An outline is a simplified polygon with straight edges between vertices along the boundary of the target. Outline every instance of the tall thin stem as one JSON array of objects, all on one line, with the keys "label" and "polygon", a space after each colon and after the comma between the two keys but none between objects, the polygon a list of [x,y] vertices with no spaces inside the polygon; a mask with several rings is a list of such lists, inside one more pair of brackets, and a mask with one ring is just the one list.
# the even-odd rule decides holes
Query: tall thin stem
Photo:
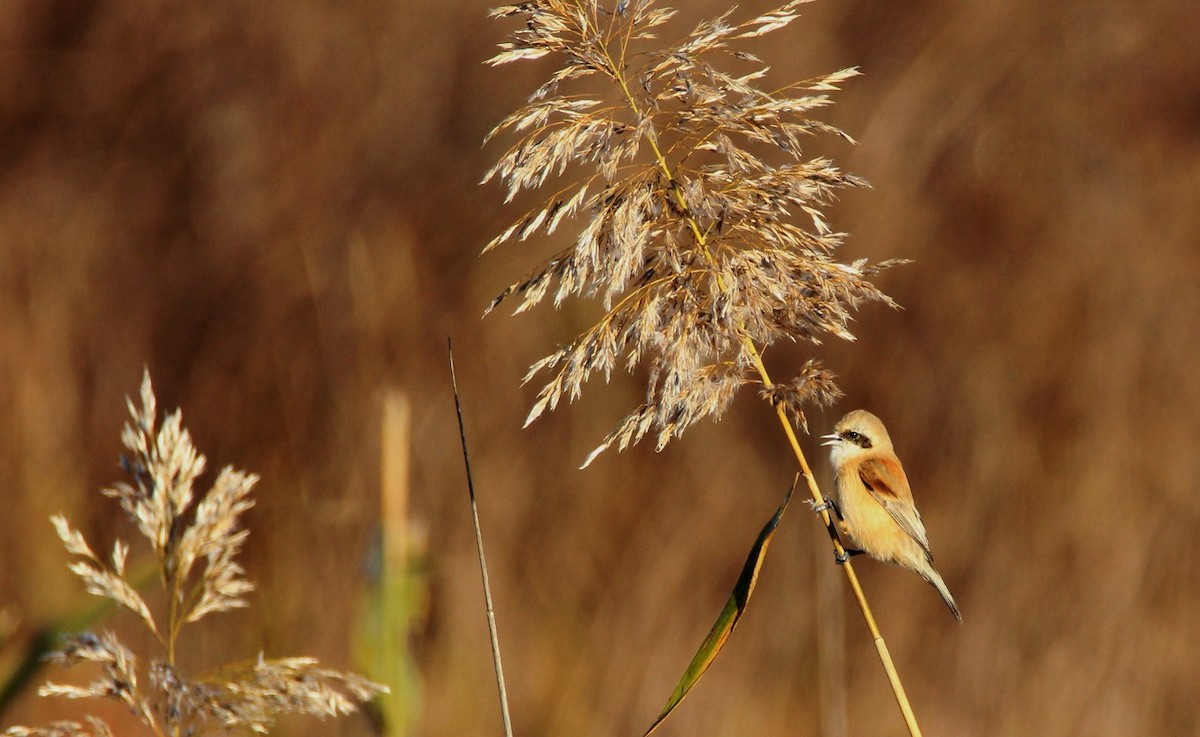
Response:
[{"label": "tall thin stem", "polygon": [[454,368],[452,348],[448,339],[449,364],[463,455],[466,473],[474,531],[485,599],[485,607],[500,703],[503,728],[505,737],[512,737],[512,729],[500,651],[500,646],[486,561],[484,552],[479,515],[471,470],[461,407]]}]

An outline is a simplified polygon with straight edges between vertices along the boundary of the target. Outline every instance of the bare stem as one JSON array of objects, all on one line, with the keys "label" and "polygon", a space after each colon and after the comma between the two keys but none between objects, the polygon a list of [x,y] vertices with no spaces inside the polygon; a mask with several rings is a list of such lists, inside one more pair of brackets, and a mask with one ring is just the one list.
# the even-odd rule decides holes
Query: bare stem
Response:
[{"label": "bare stem", "polygon": [[454,368],[452,348],[448,338],[449,364],[465,467],[476,543],[482,578],[482,582],[485,598],[485,607],[500,703],[503,726],[505,737],[512,737],[512,730],[502,665],[499,640],[482,538],[480,522],[470,465],[461,407]]}]

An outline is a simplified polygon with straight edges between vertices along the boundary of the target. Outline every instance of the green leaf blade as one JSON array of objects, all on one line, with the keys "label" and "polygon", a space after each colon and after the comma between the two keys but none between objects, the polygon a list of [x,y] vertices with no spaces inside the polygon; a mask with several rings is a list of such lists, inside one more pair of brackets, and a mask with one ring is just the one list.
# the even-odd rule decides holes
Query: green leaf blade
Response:
[{"label": "green leaf blade", "polygon": [[779,507],[763,528],[751,549],[732,592],[719,616],[674,689],[663,710],[643,736],[647,737],[656,730],[677,707],[719,654],[745,610],[754,588],[770,542],[796,487],[797,479],[789,489]]}]

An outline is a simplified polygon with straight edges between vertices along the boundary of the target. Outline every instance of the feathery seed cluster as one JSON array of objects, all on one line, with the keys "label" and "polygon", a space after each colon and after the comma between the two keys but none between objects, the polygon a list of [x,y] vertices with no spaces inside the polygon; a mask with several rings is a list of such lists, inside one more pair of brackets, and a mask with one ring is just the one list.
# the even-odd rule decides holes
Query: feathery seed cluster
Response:
[{"label": "feathery seed cluster", "polygon": [[493,65],[554,55],[563,63],[521,108],[500,123],[489,137],[511,131],[518,139],[483,178],[504,183],[509,202],[522,191],[562,181],[560,189],[501,233],[484,250],[540,232],[551,234],[569,217],[583,220],[574,242],[502,292],[488,309],[513,298],[519,313],[552,295],[556,305],[572,295],[601,298],[605,312],[594,326],[532,366],[526,380],[548,373],[527,422],[579,395],[589,376],[644,364],[650,373],[645,401],[626,416],[586,461],[614,444],[623,449],[653,432],[659,448],[707,415],[719,416],[742,385],[761,382],[764,396],[804,424],[803,405],[830,401],[839,394],[830,373],[811,361],[790,381],[768,382],[761,351],[782,339],[818,342],[828,334],[849,340],[851,313],[864,301],[893,302],[867,279],[893,262],[840,264],[833,256],[845,237],[829,228],[820,211],[840,188],[866,184],[822,158],[805,159],[800,141],[817,132],[849,136],[809,116],[831,102],[828,94],[857,72],[853,68],[768,91],[762,88],[768,68],[740,45],[790,24],[803,0],[737,24],[727,14],[701,23],[676,44],[655,48],[659,32],[677,12],[648,0],[621,0],[609,11],[597,0],[534,0],[493,10],[494,17],[523,17],[524,24],[490,61]]}]

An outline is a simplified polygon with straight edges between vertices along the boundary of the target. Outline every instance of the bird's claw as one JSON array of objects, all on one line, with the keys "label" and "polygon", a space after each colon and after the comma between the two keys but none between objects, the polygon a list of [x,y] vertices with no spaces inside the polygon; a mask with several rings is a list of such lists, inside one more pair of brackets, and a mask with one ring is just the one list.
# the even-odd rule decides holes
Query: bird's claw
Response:
[{"label": "bird's claw", "polygon": [[823,502],[819,504],[812,500],[807,500],[814,513],[820,514],[825,511],[832,511],[838,519],[844,519],[837,504],[831,499],[827,497],[823,497]]},{"label": "bird's claw", "polygon": [[854,556],[863,554],[865,551],[857,549],[845,549],[840,553],[835,553],[835,561],[837,565],[842,565],[849,561],[850,558]]}]

